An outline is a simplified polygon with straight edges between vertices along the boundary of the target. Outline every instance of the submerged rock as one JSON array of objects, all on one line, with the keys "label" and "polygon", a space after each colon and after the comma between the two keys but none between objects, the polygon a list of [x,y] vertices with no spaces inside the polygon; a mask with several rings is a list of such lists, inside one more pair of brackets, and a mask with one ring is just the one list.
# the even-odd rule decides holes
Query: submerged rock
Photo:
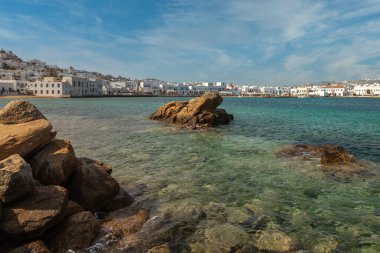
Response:
[{"label": "submerged rock", "polygon": [[319,239],[317,243],[312,247],[312,252],[315,253],[330,253],[335,252],[336,248],[337,248],[338,244],[337,240],[333,237],[331,236],[327,236],[329,237],[324,237]]},{"label": "submerged rock", "polygon": [[347,152],[343,147],[336,145],[329,145],[315,146],[307,144],[297,144],[299,145],[287,146],[275,154],[279,157],[294,158],[300,158],[304,160],[318,160],[322,164],[333,170],[350,172],[359,173],[364,171],[362,166],[353,155]]},{"label": "submerged rock", "polygon": [[26,241],[38,238],[44,232],[58,223],[62,218],[63,211],[67,202],[67,191],[65,188],[58,186],[42,186],[36,188],[31,194],[9,204],[3,207],[3,211],[2,218],[0,222],[0,231],[12,238],[17,243]]},{"label": "submerged rock", "polygon": [[205,244],[207,245],[211,252],[230,252],[237,249],[241,248],[246,244],[247,244],[249,240],[249,236],[247,232],[246,232],[240,227],[229,224],[224,224],[220,225],[217,225],[209,229],[205,229],[205,237],[206,239]]},{"label": "submerged rock", "polygon": [[40,151],[35,155],[34,155],[30,161],[33,171],[34,178],[40,182],[45,185],[58,185],[62,183],[69,178],[69,177],[78,165],[77,157],[76,159],[75,155],[74,150],[69,140],[61,140],[57,139],[49,143]]},{"label": "submerged rock", "polygon": [[266,251],[275,252],[288,252],[294,249],[294,245],[295,246],[293,241],[289,236],[282,232],[277,230],[266,230],[260,232],[255,243],[255,245],[258,249]]},{"label": "submerged rock", "polygon": [[175,102],[177,101],[170,102],[160,107],[156,112],[151,115],[150,119],[164,121],[169,124],[175,124],[189,127],[194,129],[201,128],[205,128],[215,126],[221,124],[228,124],[230,120],[233,120],[233,116],[222,109],[217,109],[218,106],[223,102],[223,98],[219,94],[210,92],[206,93],[200,97],[192,99],[187,102]]},{"label": "submerged rock", "polygon": [[53,232],[52,240],[48,247],[55,253],[65,253],[69,250],[74,250],[74,251],[86,248],[89,246],[96,236],[99,224],[95,217],[92,213],[87,211],[76,213],[66,219],[61,223],[57,227]]},{"label": "submerged rock", "polygon": [[3,203],[7,203],[17,199],[33,191],[34,187],[34,180],[32,174],[32,169],[17,153],[1,161],[0,162],[0,199]]},{"label": "submerged rock", "polygon": [[5,107],[0,110],[0,124],[17,124],[29,122],[35,120],[42,119],[46,119],[45,117],[34,105],[27,101],[21,100],[14,100],[6,105]]}]

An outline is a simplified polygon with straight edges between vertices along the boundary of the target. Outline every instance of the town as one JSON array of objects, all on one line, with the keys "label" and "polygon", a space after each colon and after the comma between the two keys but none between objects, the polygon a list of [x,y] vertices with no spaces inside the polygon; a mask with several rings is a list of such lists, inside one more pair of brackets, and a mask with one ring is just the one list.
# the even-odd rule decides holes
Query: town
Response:
[{"label": "town", "polygon": [[39,60],[35,59],[24,61],[11,51],[0,49],[0,96],[12,96],[25,95],[43,97],[89,97],[112,96],[198,96],[208,92],[216,92],[223,96],[277,97],[293,97],[297,98],[312,97],[369,97],[380,96],[380,79],[371,79],[352,81],[312,83],[297,86],[281,85],[283,86],[239,84],[220,82],[167,82],[152,78],[148,78],[140,80],[118,76],[105,75],[101,73],[74,69],[73,67],[65,68],[49,65]]}]

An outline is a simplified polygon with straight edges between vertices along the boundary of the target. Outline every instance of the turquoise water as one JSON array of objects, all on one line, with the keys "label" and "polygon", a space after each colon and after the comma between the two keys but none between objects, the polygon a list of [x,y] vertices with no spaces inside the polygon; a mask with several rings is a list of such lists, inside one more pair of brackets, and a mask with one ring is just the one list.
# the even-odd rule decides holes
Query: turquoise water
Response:
[{"label": "turquoise water", "polygon": [[[206,210],[207,217],[196,225],[195,230],[184,242],[189,251],[198,252],[208,250],[204,232],[217,224],[232,224],[245,230],[254,242],[255,230],[246,224],[252,217],[270,220],[266,226],[284,232],[296,242],[298,249],[316,249],[317,243],[327,240],[337,242],[336,252],[380,252],[380,99],[343,98],[288,99],[226,98],[221,107],[234,114],[235,120],[231,124],[210,130],[192,131],[166,126],[162,123],[148,120],[148,116],[158,107],[175,98],[102,98],[98,99],[30,99],[52,123],[60,138],[70,139],[78,155],[99,159],[113,165],[115,177],[136,196],[138,201],[158,213],[164,213],[174,220],[186,219],[186,214],[193,210]],[[372,175],[326,175],[315,162],[281,158],[276,158],[275,153],[284,145],[296,143],[325,144],[340,144],[371,168]],[[10,100],[0,99],[0,107]]]}]

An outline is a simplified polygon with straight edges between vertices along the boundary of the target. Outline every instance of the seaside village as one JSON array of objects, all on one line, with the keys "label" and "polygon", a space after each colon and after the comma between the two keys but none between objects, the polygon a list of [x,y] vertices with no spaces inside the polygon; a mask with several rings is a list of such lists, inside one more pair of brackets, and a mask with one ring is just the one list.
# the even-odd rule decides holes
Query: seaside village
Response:
[{"label": "seaside village", "polygon": [[198,96],[210,91],[219,93],[223,96],[245,96],[268,97],[323,97],[364,96],[380,96],[380,80],[374,79],[338,82],[339,83],[330,82],[315,84],[309,84],[293,87],[285,84],[280,86],[262,85],[238,84],[219,82],[167,82],[152,78],[148,78],[141,80],[134,79],[118,76],[104,75],[100,73],[81,70],[77,70],[72,67],[66,68],[60,68],[35,59],[24,61],[11,51],[7,51],[0,49],[0,96],[10,96],[27,95],[45,97],[80,97],[103,96],[132,96],[149,95],[156,96],[160,95],[165,96]]}]

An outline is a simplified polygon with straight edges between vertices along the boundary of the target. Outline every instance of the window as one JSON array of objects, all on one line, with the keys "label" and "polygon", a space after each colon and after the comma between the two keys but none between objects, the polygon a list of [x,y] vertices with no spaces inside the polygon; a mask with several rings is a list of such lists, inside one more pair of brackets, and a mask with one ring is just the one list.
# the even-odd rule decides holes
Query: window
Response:
[{"label": "window", "polygon": [[52,94],[54,94],[54,90],[52,90]]},{"label": "window", "polygon": [[58,82],[57,87],[60,88],[60,83],[59,84]]},{"label": "window", "polygon": [[46,90],[46,94],[49,94],[49,92],[50,91]]},{"label": "window", "polygon": [[58,90],[57,93],[60,94],[60,90]]},{"label": "window", "polygon": [[40,85],[41,89],[43,86],[42,82]]},{"label": "window", "polygon": [[52,88],[54,88],[54,83],[52,83]]},{"label": "window", "polygon": [[40,90],[40,94],[43,94],[43,90]]},{"label": "window", "polygon": [[46,88],[50,87],[49,86],[48,82],[47,84],[46,82]]},{"label": "window", "polygon": [[37,94],[37,90],[35,90],[34,93]]},{"label": "window", "polygon": [[34,87],[37,87],[37,84],[35,82]]}]

